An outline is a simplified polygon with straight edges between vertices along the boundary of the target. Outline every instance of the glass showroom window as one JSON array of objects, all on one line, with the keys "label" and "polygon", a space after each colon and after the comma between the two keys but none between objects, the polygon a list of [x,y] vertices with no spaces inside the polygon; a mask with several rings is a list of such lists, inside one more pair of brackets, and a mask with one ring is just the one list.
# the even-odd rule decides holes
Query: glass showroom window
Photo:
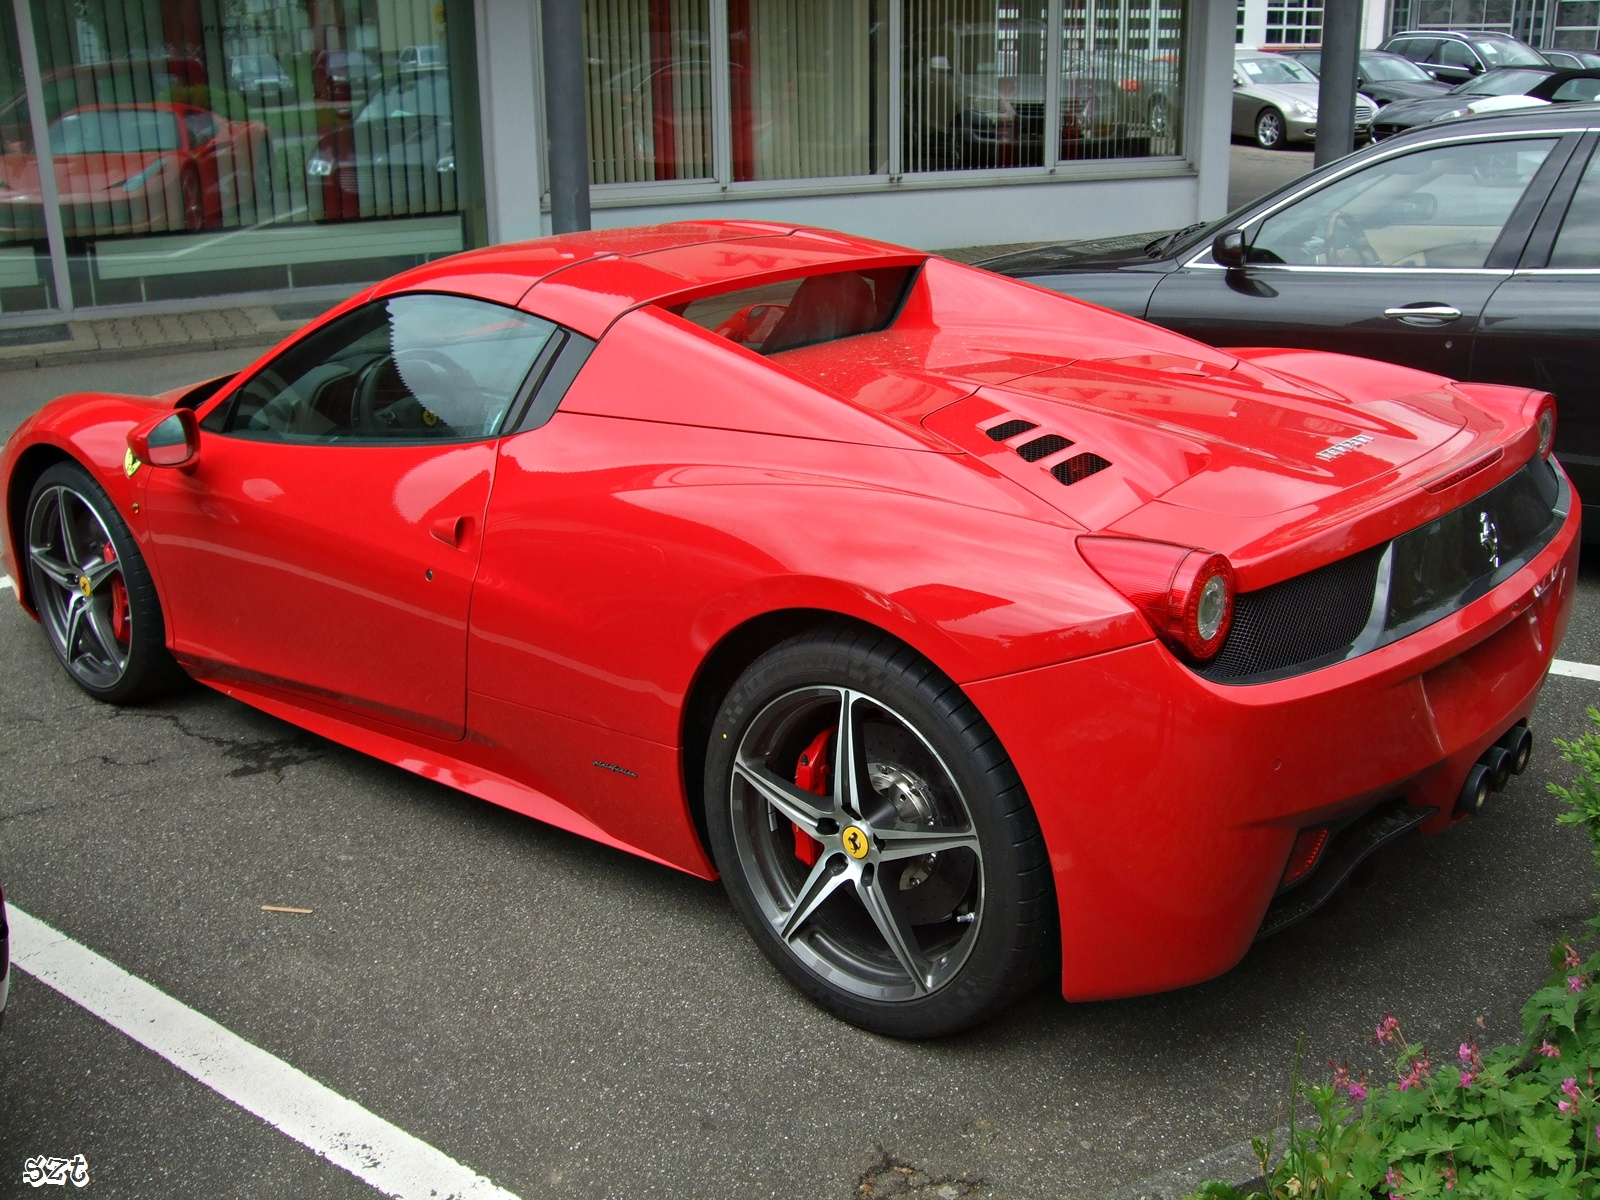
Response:
[{"label": "glass showroom window", "polygon": [[887,0],[728,0],[733,177],[737,181],[885,174],[889,171]]},{"label": "glass showroom window", "polygon": [[587,101],[592,183],[598,184],[705,179],[713,178],[712,107],[712,67],[709,0],[583,0]]},{"label": "glass showroom window", "polygon": [[1183,51],[1186,7],[1179,0],[1066,0],[1062,22],[1060,158],[1118,158],[1175,155],[1181,151],[1181,121],[1184,97]]},{"label": "glass showroom window", "polygon": [[69,4],[32,0],[48,142],[41,153],[29,136],[7,139],[7,170],[34,182],[0,192],[14,211],[39,209],[38,165],[48,157],[57,185],[75,304],[92,305],[367,281],[464,247],[443,5],[431,0],[369,0],[308,4],[301,0],[123,0]]}]

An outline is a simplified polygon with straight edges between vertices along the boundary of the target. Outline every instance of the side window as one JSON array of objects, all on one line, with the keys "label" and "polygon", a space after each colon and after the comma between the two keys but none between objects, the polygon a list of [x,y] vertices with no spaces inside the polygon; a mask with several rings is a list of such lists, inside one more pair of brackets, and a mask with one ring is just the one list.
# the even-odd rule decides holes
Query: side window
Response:
[{"label": "side window", "polygon": [[710,296],[669,309],[690,322],[764,355],[880,330],[894,318],[915,270],[911,266],[869,270],[836,272]]},{"label": "side window", "polygon": [[1591,102],[1600,96],[1600,78],[1584,77],[1575,77],[1561,84],[1549,98],[1554,102]]},{"label": "side window", "polygon": [[1440,43],[1433,39],[1412,39],[1404,43],[1404,49],[1396,51],[1417,62],[1430,62],[1437,61],[1434,54]]},{"label": "side window", "polygon": [[207,417],[205,427],[236,436],[303,443],[475,440],[495,436],[536,360],[557,329],[552,322],[503,306],[462,297],[410,293],[357,308],[296,343],[249,380],[229,403]]},{"label": "side window", "polygon": [[1440,43],[1434,57],[1430,60],[1447,66],[1469,69],[1479,65],[1477,57],[1470,48],[1463,43],[1449,40]]},{"label": "side window", "polygon": [[1482,268],[1512,211],[1553,146],[1555,139],[1531,139],[1445,146],[1388,159],[1339,180],[1265,219],[1250,244],[1251,262],[1357,267]]},{"label": "side window", "polygon": [[199,111],[191,111],[184,114],[184,122],[187,129],[190,147],[196,150],[211,141],[216,131],[215,120],[211,113]]},{"label": "side window", "polygon": [[1569,205],[1550,256],[1548,267],[1558,269],[1600,268],[1600,155],[1594,155],[1590,160]]}]

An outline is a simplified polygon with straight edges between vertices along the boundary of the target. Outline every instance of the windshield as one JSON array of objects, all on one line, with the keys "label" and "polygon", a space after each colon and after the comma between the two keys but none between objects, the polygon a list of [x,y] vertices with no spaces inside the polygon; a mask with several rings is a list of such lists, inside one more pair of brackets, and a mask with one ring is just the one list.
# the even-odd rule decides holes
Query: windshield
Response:
[{"label": "windshield", "polygon": [[1370,81],[1429,81],[1433,78],[1422,68],[1409,60],[1396,56],[1392,57],[1385,55],[1363,55],[1360,61],[1361,73]]},{"label": "windshield", "polygon": [[93,153],[132,153],[176,150],[180,146],[176,116],[167,109],[130,109],[83,110],[67,114],[50,126],[48,136],[51,152],[60,156]]},{"label": "windshield", "polygon": [[449,85],[445,80],[430,80],[403,87],[389,88],[366,104],[356,118],[358,124],[397,119],[424,117],[449,117],[451,112]]},{"label": "windshield", "polygon": [[1473,47],[1490,67],[1508,67],[1544,65],[1546,60],[1534,49],[1514,40],[1485,39],[1472,42]]},{"label": "windshield", "polygon": [[1505,70],[1493,71],[1453,88],[1450,94],[1482,96],[1524,95],[1552,72],[1547,70]]},{"label": "windshield", "polygon": [[1252,84],[1262,84],[1317,83],[1317,77],[1303,64],[1288,58],[1239,59],[1238,66]]}]

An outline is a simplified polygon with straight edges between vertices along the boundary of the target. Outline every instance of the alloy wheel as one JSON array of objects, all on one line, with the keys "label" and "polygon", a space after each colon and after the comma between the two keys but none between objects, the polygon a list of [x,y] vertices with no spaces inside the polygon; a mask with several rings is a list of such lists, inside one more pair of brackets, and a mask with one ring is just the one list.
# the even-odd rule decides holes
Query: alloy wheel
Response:
[{"label": "alloy wheel", "polygon": [[132,639],[132,613],[120,560],[106,525],[83,495],[70,487],[57,484],[38,494],[30,513],[28,533],[28,567],[33,601],[60,658],[77,680],[92,689],[105,690],[117,684],[127,670]]},{"label": "alloy wheel", "polygon": [[1270,149],[1276,148],[1283,142],[1285,135],[1283,119],[1280,113],[1274,109],[1266,109],[1259,115],[1256,124],[1256,136],[1259,147]]},{"label": "alloy wheel", "polygon": [[950,769],[910,720],[864,692],[830,685],[791,690],[768,703],[745,728],[734,755],[730,777],[732,830],[741,869],[760,912],[775,934],[809,970],[839,989],[872,1001],[911,1001],[938,991],[958,974],[971,952],[983,921],[984,857],[968,804]]}]

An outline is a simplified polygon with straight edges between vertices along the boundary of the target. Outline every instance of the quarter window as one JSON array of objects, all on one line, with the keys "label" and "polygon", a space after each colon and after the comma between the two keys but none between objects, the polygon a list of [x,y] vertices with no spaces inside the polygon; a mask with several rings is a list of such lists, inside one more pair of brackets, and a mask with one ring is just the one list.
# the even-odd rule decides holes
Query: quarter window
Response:
[{"label": "quarter window", "polygon": [[899,267],[873,270],[835,272],[724,293],[670,308],[681,317],[758,353],[767,354],[823,343],[882,329],[893,319],[914,269]]},{"label": "quarter window", "polygon": [[1549,260],[1549,267],[1563,269],[1600,268],[1600,155],[1591,158],[1567,211]]},{"label": "quarter window", "polygon": [[1251,243],[1249,256],[1252,262],[1351,267],[1483,268],[1503,226],[1556,141],[1550,138],[1439,146],[1386,160],[1337,181],[1265,219]]},{"label": "quarter window", "polygon": [[255,375],[228,404],[207,418],[206,427],[237,436],[292,442],[326,443],[475,440],[494,436],[534,363],[557,327],[549,321],[494,304],[455,296],[412,293],[358,308],[302,339]]}]

